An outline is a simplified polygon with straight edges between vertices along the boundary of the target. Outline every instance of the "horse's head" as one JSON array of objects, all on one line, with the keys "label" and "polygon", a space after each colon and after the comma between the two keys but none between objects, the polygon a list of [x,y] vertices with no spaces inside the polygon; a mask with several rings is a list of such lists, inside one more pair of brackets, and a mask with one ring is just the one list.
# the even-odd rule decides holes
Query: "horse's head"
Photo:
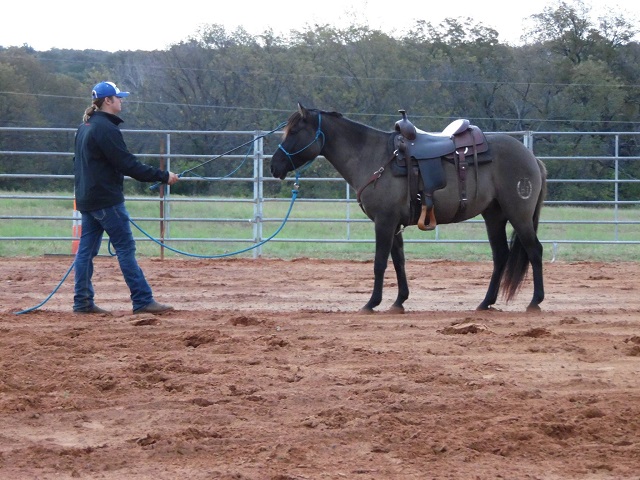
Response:
[{"label": "horse's head", "polygon": [[270,169],[273,176],[277,178],[284,179],[287,173],[315,159],[320,153],[326,141],[322,129],[322,115],[320,111],[306,109],[298,102],[298,110],[290,116],[284,129],[282,140],[272,157]]}]

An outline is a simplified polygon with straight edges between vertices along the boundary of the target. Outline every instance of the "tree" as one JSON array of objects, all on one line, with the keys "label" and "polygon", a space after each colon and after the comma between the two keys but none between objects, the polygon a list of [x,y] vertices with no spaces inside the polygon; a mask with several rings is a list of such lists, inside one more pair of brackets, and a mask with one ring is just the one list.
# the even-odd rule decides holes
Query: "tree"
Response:
[{"label": "tree", "polygon": [[611,11],[595,20],[591,16],[591,8],[581,0],[566,1],[561,0],[557,3],[544,8],[543,12],[531,16],[533,26],[527,30],[523,38],[529,42],[546,44],[551,52],[558,54],[568,59],[575,64],[593,57],[600,60],[611,62],[615,57],[615,50],[631,41],[637,32],[633,22],[618,12]]},{"label": "tree", "polygon": [[436,26],[425,22],[418,22],[404,40],[406,46],[405,51],[411,59],[411,63],[421,67],[420,75],[430,88],[424,90],[429,93],[423,96],[422,107],[438,117],[449,119],[461,117],[472,118],[484,128],[496,129],[501,122],[501,112],[505,107],[505,93],[513,62],[513,50],[509,47],[498,43],[498,33],[494,30],[475,23],[470,19],[449,19]]},{"label": "tree", "polygon": [[524,38],[536,42],[546,44],[552,52],[560,55],[568,59],[575,64],[580,63],[594,41],[594,29],[589,18],[590,8],[580,0],[574,0],[572,4],[566,1],[562,0],[555,5],[545,7],[542,13],[532,15],[535,25],[525,33]]},{"label": "tree", "polygon": [[40,123],[39,115],[38,115],[36,98],[28,93],[27,83],[25,78],[17,72],[15,67],[5,62],[0,62],[0,115],[3,125],[8,126],[21,126],[36,125]]}]

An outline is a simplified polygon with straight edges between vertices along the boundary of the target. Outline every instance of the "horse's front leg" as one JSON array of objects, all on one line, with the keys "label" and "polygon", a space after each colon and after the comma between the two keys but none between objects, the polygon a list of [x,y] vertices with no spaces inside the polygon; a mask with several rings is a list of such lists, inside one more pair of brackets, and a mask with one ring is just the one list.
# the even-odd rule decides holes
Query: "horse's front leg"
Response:
[{"label": "horse's front leg", "polygon": [[375,233],[376,243],[374,265],[374,287],[370,299],[365,306],[361,308],[360,313],[369,314],[374,312],[374,308],[378,306],[382,300],[384,277],[393,243],[394,228],[386,225],[376,222],[375,227]]},{"label": "horse's front leg", "polygon": [[404,308],[403,303],[409,298],[409,290],[405,267],[404,243],[403,240],[402,233],[396,233],[391,249],[391,256],[394,266],[397,278],[398,294],[394,303],[389,310],[390,313],[404,313]]}]

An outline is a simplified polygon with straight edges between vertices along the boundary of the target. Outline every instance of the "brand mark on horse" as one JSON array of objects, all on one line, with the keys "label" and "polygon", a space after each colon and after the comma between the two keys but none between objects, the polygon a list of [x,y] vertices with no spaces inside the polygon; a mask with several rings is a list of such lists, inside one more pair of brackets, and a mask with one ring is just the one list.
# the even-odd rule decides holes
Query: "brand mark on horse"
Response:
[{"label": "brand mark on horse", "polygon": [[529,199],[532,194],[533,189],[531,181],[526,177],[520,179],[517,183],[517,191],[519,196],[524,200]]}]

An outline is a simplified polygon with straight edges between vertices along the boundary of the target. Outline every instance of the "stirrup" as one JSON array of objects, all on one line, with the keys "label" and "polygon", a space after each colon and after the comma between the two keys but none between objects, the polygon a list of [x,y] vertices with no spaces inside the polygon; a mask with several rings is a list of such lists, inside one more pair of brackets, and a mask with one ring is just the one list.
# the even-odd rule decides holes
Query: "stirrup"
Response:
[{"label": "stirrup", "polygon": [[[428,210],[425,204],[422,207],[420,216],[417,224],[419,229],[425,231],[430,231],[436,229],[437,223],[435,218],[434,207]],[[429,219],[427,224],[425,224],[425,220],[427,216],[427,212],[429,215]]]}]

